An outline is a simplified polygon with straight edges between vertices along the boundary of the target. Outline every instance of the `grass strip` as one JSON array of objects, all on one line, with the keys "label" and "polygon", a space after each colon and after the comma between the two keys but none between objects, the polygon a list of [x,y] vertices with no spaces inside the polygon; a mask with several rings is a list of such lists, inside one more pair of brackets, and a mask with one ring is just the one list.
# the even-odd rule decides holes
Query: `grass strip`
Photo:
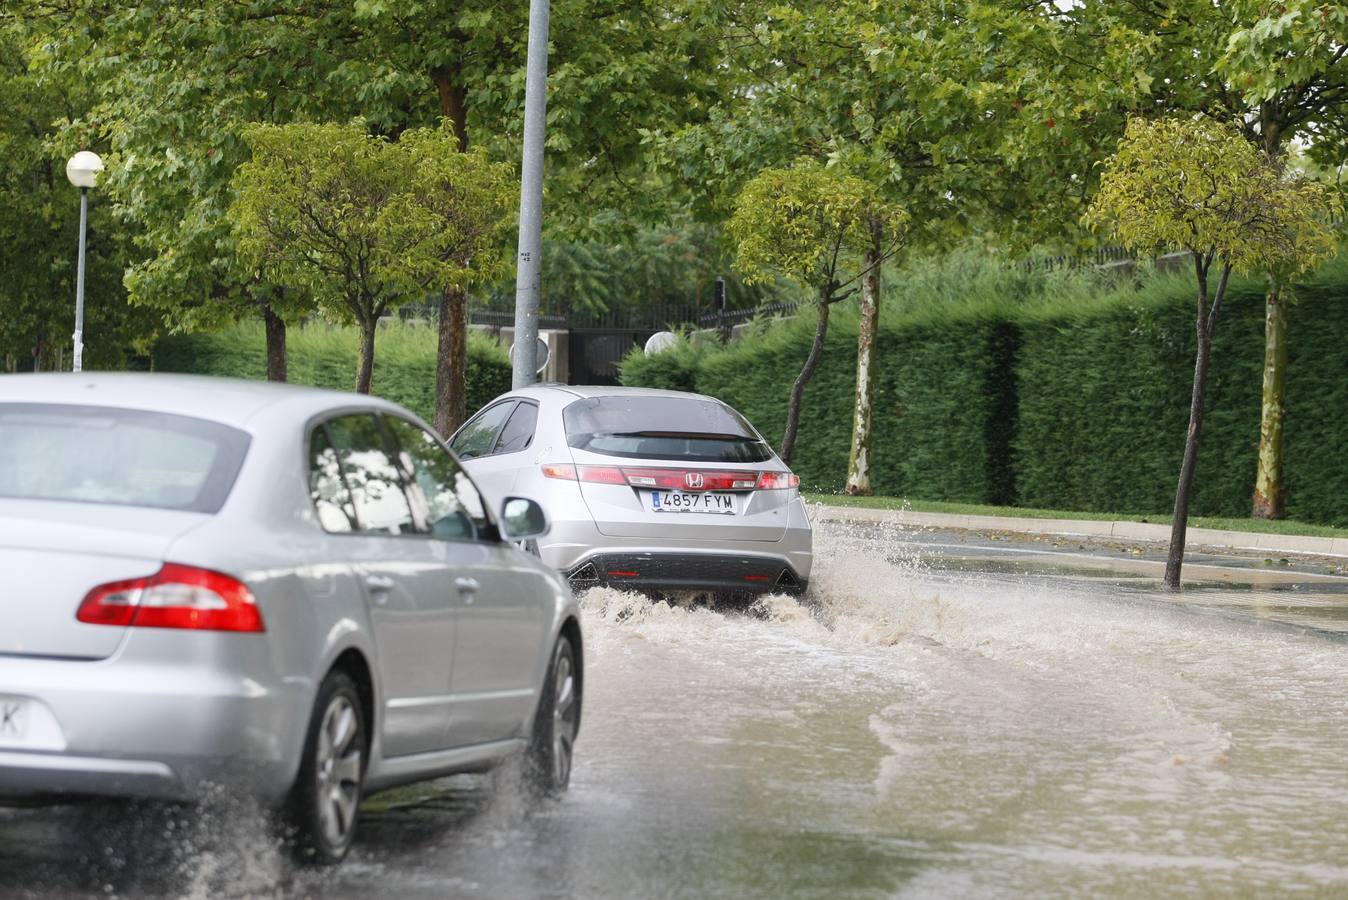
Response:
[{"label": "grass strip", "polygon": [[[804,493],[806,501],[832,506],[901,510],[959,515],[994,516],[1033,519],[1050,519],[1135,522],[1170,525],[1170,516],[1090,512],[1011,507],[879,496],[857,497],[838,494]],[[1190,516],[1189,527],[1242,532],[1337,538],[1348,538],[1348,529],[1284,520]]]}]

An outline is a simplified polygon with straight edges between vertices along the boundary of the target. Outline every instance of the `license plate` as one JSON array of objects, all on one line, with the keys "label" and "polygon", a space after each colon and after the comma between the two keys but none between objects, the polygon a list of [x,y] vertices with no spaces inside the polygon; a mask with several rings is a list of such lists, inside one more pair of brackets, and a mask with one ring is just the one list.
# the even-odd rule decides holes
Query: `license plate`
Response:
[{"label": "license plate", "polygon": [[0,742],[8,741],[13,742],[22,740],[26,737],[28,724],[28,701],[23,699],[0,696]]},{"label": "license plate", "polygon": [[654,512],[669,513],[707,513],[733,515],[736,511],[734,494],[713,492],[699,493],[676,491],[653,491],[650,495],[650,507]]}]

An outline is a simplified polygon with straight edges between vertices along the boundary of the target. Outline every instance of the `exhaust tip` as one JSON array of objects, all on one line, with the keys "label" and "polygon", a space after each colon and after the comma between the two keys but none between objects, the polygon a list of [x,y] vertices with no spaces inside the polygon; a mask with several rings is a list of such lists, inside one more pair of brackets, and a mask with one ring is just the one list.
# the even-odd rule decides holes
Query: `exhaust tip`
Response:
[{"label": "exhaust tip", "polygon": [[800,588],[800,581],[791,570],[784,568],[778,577],[775,583],[774,587],[790,590]]}]

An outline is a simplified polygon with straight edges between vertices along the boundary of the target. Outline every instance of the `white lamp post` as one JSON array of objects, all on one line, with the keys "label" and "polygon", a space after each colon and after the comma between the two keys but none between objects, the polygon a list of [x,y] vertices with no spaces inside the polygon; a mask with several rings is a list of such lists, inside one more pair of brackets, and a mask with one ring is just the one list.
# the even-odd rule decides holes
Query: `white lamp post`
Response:
[{"label": "white lamp post", "polygon": [[82,371],[83,329],[83,302],[85,271],[85,255],[87,220],[88,190],[96,185],[97,176],[103,169],[102,159],[92,151],[79,151],[67,161],[66,172],[69,182],[80,189],[80,215],[75,328],[73,336],[73,371],[78,372]]}]

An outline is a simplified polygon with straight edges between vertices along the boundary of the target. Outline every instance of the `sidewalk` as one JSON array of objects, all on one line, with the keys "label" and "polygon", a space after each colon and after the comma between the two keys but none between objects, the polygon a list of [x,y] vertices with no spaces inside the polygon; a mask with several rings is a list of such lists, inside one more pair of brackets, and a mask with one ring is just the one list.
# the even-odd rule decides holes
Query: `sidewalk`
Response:
[{"label": "sidewalk", "polygon": [[[816,521],[844,523],[874,523],[983,532],[1011,532],[1045,535],[1066,535],[1140,542],[1169,542],[1171,525],[1123,521],[1025,518],[938,513],[809,504],[811,518]],[[1202,546],[1324,556],[1348,557],[1348,539],[1220,530],[1189,527],[1187,534],[1187,546]]]}]

